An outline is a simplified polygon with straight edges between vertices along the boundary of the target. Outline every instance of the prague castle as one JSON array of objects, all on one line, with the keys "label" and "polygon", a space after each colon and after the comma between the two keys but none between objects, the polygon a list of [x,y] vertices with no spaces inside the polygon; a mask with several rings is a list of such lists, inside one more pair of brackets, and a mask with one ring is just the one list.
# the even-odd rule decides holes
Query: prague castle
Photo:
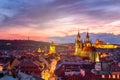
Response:
[{"label": "prague castle", "polygon": [[80,34],[78,31],[77,39],[75,41],[75,55],[77,55],[84,59],[86,59],[92,62],[98,62],[99,60],[99,55],[96,51],[96,49],[93,45],[92,47],[92,43],[90,39],[89,33],[87,32],[86,36],[86,40],[83,42],[81,38]]}]

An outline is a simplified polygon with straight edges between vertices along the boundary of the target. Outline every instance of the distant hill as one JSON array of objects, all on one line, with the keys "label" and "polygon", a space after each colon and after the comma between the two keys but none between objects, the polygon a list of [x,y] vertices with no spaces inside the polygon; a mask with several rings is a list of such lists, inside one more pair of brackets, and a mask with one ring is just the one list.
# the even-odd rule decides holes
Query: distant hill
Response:
[{"label": "distant hill", "polygon": [[15,49],[19,50],[24,49],[38,49],[40,47],[42,49],[46,47],[49,47],[50,43],[46,42],[39,41],[27,40],[0,40],[0,50],[10,50]]}]

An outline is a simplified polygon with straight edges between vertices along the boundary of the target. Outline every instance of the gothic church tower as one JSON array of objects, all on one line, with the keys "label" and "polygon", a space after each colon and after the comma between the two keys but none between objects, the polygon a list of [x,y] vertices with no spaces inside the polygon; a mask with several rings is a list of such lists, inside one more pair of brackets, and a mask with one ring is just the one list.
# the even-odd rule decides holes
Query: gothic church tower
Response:
[{"label": "gothic church tower", "polygon": [[75,41],[75,55],[79,55],[81,53],[83,46],[83,42],[82,44],[80,33],[78,31],[77,39]]}]

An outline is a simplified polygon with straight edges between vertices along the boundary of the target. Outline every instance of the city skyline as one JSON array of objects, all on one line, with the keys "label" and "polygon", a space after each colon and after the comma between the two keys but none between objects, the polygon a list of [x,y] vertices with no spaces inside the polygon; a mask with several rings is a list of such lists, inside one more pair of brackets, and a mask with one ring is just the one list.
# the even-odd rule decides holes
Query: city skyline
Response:
[{"label": "city skyline", "polygon": [[54,41],[62,43],[69,42],[73,42],[78,31],[79,28],[79,30],[83,37],[84,37],[85,33],[84,32],[88,31],[85,29],[89,29],[89,33],[91,33],[91,38],[95,40],[95,39],[100,38],[100,39],[106,41],[104,42],[116,43],[120,44],[119,39],[120,41],[120,30],[119,32],[120,26],[120,15],[119,17],[120,11],[119,12],[120,6],[120,1],[116,0],[90,0],[41,0],[36,0],[38,1],[33,0],[29,1],[30,0],[0,0],[0,34],[1,38],[0,39],[27,39],[28,35],[32,40],[43,41]]}]

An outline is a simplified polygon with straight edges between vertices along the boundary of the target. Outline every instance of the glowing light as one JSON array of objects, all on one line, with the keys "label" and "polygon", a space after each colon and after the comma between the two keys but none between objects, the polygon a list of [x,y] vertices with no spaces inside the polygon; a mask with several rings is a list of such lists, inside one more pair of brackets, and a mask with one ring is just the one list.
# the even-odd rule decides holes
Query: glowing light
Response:
[{"label": "glowing light", "polygon": [[117,78],[118,80],[120,78],[118,73]]},{"label": "glowing light", "polygon": [[50,73],[48,69],[46,71],[45,69],[42,73],[42,78],[46,80],[49,80],[50,76]]},{"label": "glowing light", "polygon": [[117,77],[114,75],[112,75],[112,78],[115,79]]},{"label": "glowing light", "polygon": [[102,75],[102,78],[105,78],[105,75]]},{"label": "glowing light", "polygon": [[109,75],[109,78],[111,78],[111,75]]},{"label": "glowing light", "polygon": [[57,59],[52,59],[52,60],[51,64],[50,64],[48,69],[42,71],[42,78],[46,80],[57,80],[57,78],[55,74],[54,73],[54,72],[56,68],[57,61],[59,60],[59,56]]},{"label": "glowing light", "polygon": [[52,76],[54,73],[55,68],[56,69],[57,60],[53,59],[51,64],[50,67],[50,72]]},{"label": "glowing light", "polygon": [[109,56],[105,53],[102,53],[100,56],[101,58]]},{"label": "glowing light", "polygon": [[99,62],[100,60],[99,55],[100,54],[96,53],[96,62]]},{"label": "glowing light", "polygon": [[41,49],[39,47],[37,52],[40,53],[41,51]]},{"label": "glowing light", "polygon": [[52,53],[56,53],[56,48],[53,42],[52,42],[50,46],[50,50],[49,53],[51,54]]},{"label": "glowing light", "polygon": [[104,48],[111,49],[119,47],[117,45],[109,44],[101,44],[97,45],[93,44],[94,47],[99,48]]},{"label": "glowing light", "polygon": [[82,76],[84,77],[85,75],[85,71],[81,69],[80,71]]},{"label": "glowing light", "polygon": [[0,66],[0,71],[3,71],[3,66]]}]

